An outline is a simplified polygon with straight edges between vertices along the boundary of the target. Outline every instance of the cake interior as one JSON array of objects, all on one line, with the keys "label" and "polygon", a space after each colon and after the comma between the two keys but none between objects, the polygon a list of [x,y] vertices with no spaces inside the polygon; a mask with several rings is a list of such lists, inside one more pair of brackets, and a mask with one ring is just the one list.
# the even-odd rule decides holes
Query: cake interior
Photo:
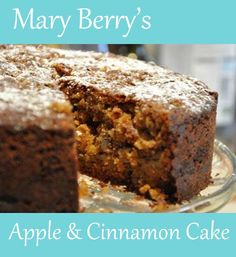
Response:
[{"label": "cake interior", "polygon": [[67,83],[61,83],[61,89],[68,97],[73,107],[74,119],[76,130],[76,136],[79,167],[80,172],[99,179],[105,182],[109,182],[119,185],[126,185],[128,189],[143,194],[156,200],[164,195],[161,192],[169,195],[169,199],[173,199],[176,191],[174,179],[170,173],[171,165],[170,159],[172,158],[168,145],[170,135],[166,123],[167,117],[164,110],[159,111],[156,104],[143,105],[142,103],[119,95],[110,95],[107,91],[105,95],[100,91],[94,88],[90,88],[79,85],[75,86]]}]

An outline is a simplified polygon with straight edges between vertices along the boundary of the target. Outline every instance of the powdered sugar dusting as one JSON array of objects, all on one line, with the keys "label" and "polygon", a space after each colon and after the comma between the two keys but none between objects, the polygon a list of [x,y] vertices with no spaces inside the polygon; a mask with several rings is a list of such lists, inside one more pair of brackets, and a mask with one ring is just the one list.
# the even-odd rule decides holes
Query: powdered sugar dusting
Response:
[{"label": "powdered sugar dusting", "polygon": [[31,86],[20,88],[16,86],[16,80],[10,77],[2,79],[0,75],[0,112],[2,113],[0,123],[5,125],[10,124],[14,124],[15,127],[21,129],[24,124],[28,126],[36,124],[45,129],[49,127],[51,128],[55,128],[59,127],[64,124],[64,120],[68,120],[67,116],[63,113],[59,113],[55,114],[52,108],[52,104],[60,103],[60,105],[64,104],[68,104],[63,95],[60,91],[51,89],[46,87],[39,87]]},{"label": "powdered sugar dusting", "polygon": [[[0,71],[4,80],[6,77],[15,78],[16,89],[5,89],[0,91],[0,109],[9,108],[10,103],[14,103],[11,108],[33,110],[29,115],[36,116],[41,112],[44,116],[50,117],[48,107],[53,101],[66,102],[65,98],[59,90],[60,81],[69,82],[70,86],[82,85],[86,87],[92,87],[102,91],[104,90],[113,94],[122,95],[140,100],[156,102],[162,105],[168,110],[183,108],[187,109],[190,113],[199,113],[207,109],[216,104],[214,93],[210,91],[204,83],[192,78],[172,72],[156,65],[128,58],[116,56],[109,54],[54,49],[41,46],[8,46],[0,48]],[[70,74],[64,75],[57,72],[54,67],[60,63],[71,70]],[[40,87],[40,91],[35,89]],[[18,97],[19,101],[14,101]]]}]

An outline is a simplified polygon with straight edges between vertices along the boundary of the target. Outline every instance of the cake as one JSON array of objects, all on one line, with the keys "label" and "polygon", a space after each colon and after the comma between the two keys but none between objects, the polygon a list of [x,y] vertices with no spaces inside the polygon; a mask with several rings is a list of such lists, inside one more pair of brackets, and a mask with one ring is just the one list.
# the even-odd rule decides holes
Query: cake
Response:
[{"label": "cake", "polygon": [[210,183],[217,101],[217,93],[212,91],[201,81],[163,68],[156,65],[116,55],[55,49],[43,46],[24,46],[8,45],[1,47],[0,54],[0,149],[1,153],[0,160],[0,211],[73,212],[78,209],[77,169],[82,173],[113,184],[124,185],[130,190],[151,197],[155,191],[164,193],[170,201],[179,202],[189,199],[196,195]]},{"label": "cake", "polygon": [[48,70],[38,68],[33,71],[33,60],[30,62],[30,55],[22,57],[24,50],[16,47],[11,48],[8,45],[7,49],[1,49],[0,60],[0,212],[78,212],[77,158],[75,140],[74,124],[70,106],[63,93],[58,90],[45,86],[45,83],[49,81],[47,77]]}]

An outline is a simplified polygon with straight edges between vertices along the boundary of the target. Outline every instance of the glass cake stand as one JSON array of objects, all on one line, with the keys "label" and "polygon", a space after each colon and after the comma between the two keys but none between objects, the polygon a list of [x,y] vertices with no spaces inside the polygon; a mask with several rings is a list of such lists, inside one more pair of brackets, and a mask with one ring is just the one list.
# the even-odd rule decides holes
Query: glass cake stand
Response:
[{"label": "glass cake stand", "polygon": [[80,207],[82,212],[163,212],[176,212],[180,213],[193,212],[215,212],[225,205],[236,193],[236,159],[232,152],[223,144],[215,139],[214,152],[212,170],[212,183],[197,196],[189,201],[184,202],[180,205],[173,205],[161,206],[157,203],[139,196],[134,193],[126,191],[125,187],[106,184],[87,176],[83,175],[80,176],[80,188],[81,192],[80,201]]}]

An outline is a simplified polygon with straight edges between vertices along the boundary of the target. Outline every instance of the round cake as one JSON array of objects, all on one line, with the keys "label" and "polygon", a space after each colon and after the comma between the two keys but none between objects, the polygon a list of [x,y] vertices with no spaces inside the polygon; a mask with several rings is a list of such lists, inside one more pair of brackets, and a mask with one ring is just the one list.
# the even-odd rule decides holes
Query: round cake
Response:
[{"label": "round cake", "polygon": [[110,54],[62,50],[41,46],[27,46],[5,45],[0,47],[0,211],[25,212],[78,212],[77,171],[113,184],[125,185],[130,190],[154,199],[162,192],[168,201],[179,202],[189,199],[196,195],[210,183],[210,178],[213,149],[217,100],[217,93],[212,91],[202,81],[162,68],[157,65]]}]

